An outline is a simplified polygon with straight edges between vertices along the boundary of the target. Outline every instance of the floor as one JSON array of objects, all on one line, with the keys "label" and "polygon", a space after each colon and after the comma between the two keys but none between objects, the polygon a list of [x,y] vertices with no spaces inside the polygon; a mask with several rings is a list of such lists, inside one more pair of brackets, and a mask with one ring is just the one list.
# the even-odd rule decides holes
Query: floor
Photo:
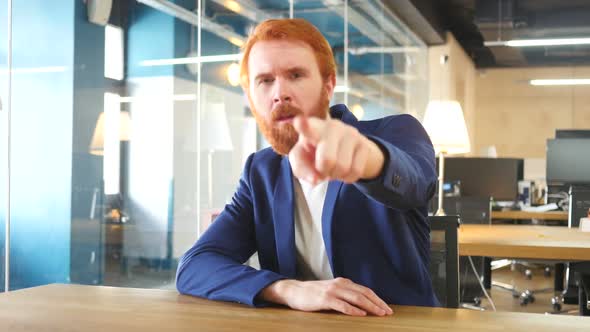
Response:
[{"label": "floor", "polygon": [[[512,312],[541,313],[553,312],[554,310],[551,304],[551,299],[554,295],[554,291],[543,293],[539,293],[535,294],[535,301],[524,306],[521,305],[519,299],[513,297],[511,292],[493,286],[490,295],[495,304],[497,311]],[[492,271],[492,280],[516,286],[518,290],[529,289],[537,289],[552,288],[554,285],[553,273],[548,277],[544,276],[543,268],[541,267],[531,269],[533,275],[531,280],[527,280],[522,270],[518,269],[511,270],[510,266]],[[578,305],[562,305],[562,311],[575,311],[570,313],[562,313],[565,314],[577,315]],[[486,299],[482,299],[482,307],[491,310],[491,306]]]}]

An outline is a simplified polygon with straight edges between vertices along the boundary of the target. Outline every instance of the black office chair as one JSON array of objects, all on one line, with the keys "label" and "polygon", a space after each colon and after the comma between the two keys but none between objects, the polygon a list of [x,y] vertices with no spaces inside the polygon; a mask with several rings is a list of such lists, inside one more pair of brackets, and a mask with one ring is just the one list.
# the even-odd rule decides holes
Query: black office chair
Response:
[{"label": "black office chair", "polygon": [[579,262],[577,263],[570,263],[571,270],[572,270],[576,280],[578,288],[578,294],[579,314],[582,316],[590,316],[590,262]]},{"label": "black office chair", "polygon": [[[590,262],[578,262],[576,263],[565,263],[566,273],[566,287],[563,291],[562,297],[557,296],[552,299],[552,303],[556,311],[561,311],[561,302],[568,304],[579,304],[580,315],[586,316],[590,316],[590,298],[588,298],[590,293]],[[590,207],[590,187],[586,185],[572,185],[569,189],[569,205],[568,228],[579,228],[580,218],[586,216]],[[563,284],[563,276],[558,280],[556,276],[556,289]]]},{"label": "black office chair", "polygon": [[[463,224],[491,224],[492,197],[475,197],[466,196],[462,197],[446,197],[444,203],[445,213],[454,214],[459,215]],[[535,301],[535,293],[553,292],[553,288],[533,289],[525,289],[519,290],[515,286],[496,281],[492,283],[491,274],[492,259],[489,257],[472,257],[477,273],[483,277],[483,284],[485,288],[489,290],[492,285],[497,288],[511,292],[514,298],[519,299],[521,305],[526,305]],[[476,276],[472,269],[468,257],[460,257],[459,264],[460,268],[461,300],[462,303],[473,303],[478,306],[481,302],[481,299],[484,295]],[[532,274],[528,268],[525,273],[528,279],[532,278]],[[513,260],[510,264],[514,267],[515,263],[522,264],[526,263]],[[506,265],[496,265],[496,269]]]},{"label": "black office chair", "polygon": [[458,308],[460,303],[459,298],[459,272],[458,229],[460,220],[458,216],[439,216],[435,217],[429,217],[431,228],[431,248],[430,273],[434,290],[439,301],[444,307],[451,308]]},{"label": "black office chair", "polygon": [[[491,224],[491,197],[469,196],[457,196],[455,197],[445,197],[444,202],[444,209],[446,214],[459,216],[462,224]],[[460,302],[466,304],[472,304],[479,306],[484,295],[478,280],[469,261],[469,257],[459,257]],[[483,283],[485,288],[490,289],[491,285],[491,259],[486,257],[472,257],[472,261],[478,274],[483,277]],[[438,201],[434,199],[431,202],[431,211],[436,211],[438,208]]]}]

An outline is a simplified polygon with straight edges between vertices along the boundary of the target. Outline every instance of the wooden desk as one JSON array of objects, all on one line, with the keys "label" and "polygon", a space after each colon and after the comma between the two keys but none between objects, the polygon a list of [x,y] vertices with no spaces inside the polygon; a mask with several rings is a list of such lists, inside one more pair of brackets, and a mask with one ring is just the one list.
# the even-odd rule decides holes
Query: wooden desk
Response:
[{"label": "wooden desk", "polygon": [[590,325],[589,318],[572,316],[552,316],[537,314],[483,312],[460,309],[394,306],[394,316],[382,317],[351,317],[333,313],[306,313],[280,308],[255,309],[236,304],[214,302],[182,295],[172,291],[69,285],[51,285],[0,294],[0,331],[22,332],[41,331],[110,331],[146,332],[151,331],[277,331],[339,331],[454,331],[458,332],[489,331],[514,331],[531,330],[536,332],[549,331],[585,331]]},{"label": "wooden desk", "polygon": [[581,232],[575,228],[528,225],[480,225],[462,224],[459,229],[459,255],[464,256],[485,256],[492,257],[558,260],[567,261],[590,260],[590,232]]},{"label": "wooden desk", "polygon": [[543,220],[568,221],[568,216],[567,212],[563,211],[536,212],[519,211],[491,211],[491,218],[497,220],[527,220],[534,219]]}]

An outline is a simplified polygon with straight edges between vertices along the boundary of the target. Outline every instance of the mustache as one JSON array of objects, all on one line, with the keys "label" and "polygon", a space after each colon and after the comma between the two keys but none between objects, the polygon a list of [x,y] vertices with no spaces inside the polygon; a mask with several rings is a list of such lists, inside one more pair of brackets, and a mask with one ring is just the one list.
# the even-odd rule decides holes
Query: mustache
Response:
[{"label": "mustache", "polygon": [[292,106],[288,104],[280,104],[272,110],[271,115],[272,115],[272,119],[273,121],[277,121],[286,118],[298,116],[303,114],[302,110],[296,107]]}]

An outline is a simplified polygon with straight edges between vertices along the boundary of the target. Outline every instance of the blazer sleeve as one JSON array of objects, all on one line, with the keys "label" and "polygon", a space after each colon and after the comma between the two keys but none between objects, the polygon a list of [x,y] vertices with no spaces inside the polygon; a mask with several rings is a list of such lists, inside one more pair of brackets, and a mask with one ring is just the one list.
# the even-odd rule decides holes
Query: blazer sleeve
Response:
[{"label": "blazer sleeve", "polygon": [[436,187],[437,174],[435,168],[435,160],[434,149],[429,137],[423,127],[414,117],[404,114],[383,119],[381,124],[375,132],[366,136],[377,144],[381,149],[385,156],[384,166],[379,176],[374,179],[357,181],[355,185],[361,192],[389,207],[405,210],[426,206],[434,194]]},{"label": "blazer sleeve", "polygon": [[258,301],[256,297],[261,290],[270,284],[285,277],[269,270],[258,270],[242,264],[256,251],[252,191],[249,182],[249,172],[254,154],[248,158],[237,190],[230,203],[192,247],[181,258],[178,266],[176,278],[176,287],[180,293],[216,300],[236,302],[256,306],[269,305],[262,301]]}]

